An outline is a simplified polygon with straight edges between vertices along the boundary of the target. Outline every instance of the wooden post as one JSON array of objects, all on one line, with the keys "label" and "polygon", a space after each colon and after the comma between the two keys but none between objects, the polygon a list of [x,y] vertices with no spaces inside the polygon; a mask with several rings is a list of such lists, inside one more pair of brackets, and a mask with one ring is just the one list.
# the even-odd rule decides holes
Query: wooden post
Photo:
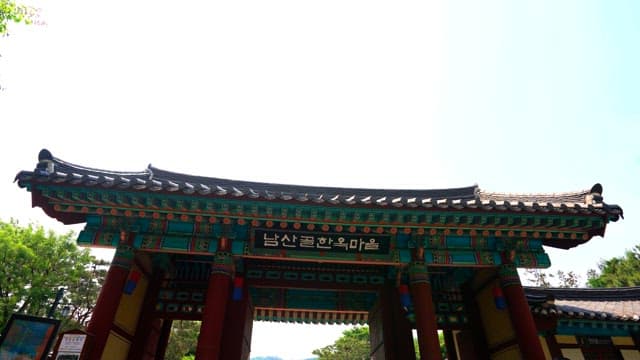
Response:
[{"label": "wooden post", "polygon": [[513,264],[506,264],[501,266],[499,272],[501,283],[512,323],[514,328],[522,356],[525,360],[532,359],[530,360],[544,359],[545,357],[538,335],[535,323],[532,315],[522,286],[516,268]]},{"label": "wooden post", "polygon": [[136,328],[134,339],[131,345],[128,356],[128,360],[134,360],[143,359],[144,355],[148,348],[148,344],[153,327],[155,306],[164,276],[164,269],[160,268],[154,268],[146,292],[141,309],[141,311]]},{"label": "wooden post", "polygon": [[134,234],[127,235],[124,231],[121,235],[121,243],[117,248],[112,262],[107,273],[104,284],[101,290],[94,309],[87,331],[93,338],[92,348],[89,354],[89,359],[101,359],[108,338],[113,324],[120,300],[134,257],[133,249],[129,244]]},{"label": "wooden post", "polygon": [[234,269],[232,255],[227,252],[229,248],[229,244],[227,238],[221,238],[211,271],[202,319],[201,327],[196,350],[196,360],[219,360],[221,355],[220,351],[226,311]]},{"label": "wooden post", "polygon": [[447,360],[458,360],[458,356],[455,344],[455,342],[452,330],[448,329],[449,330],[444,330],[444,338],[447,351]]},{"label": "wooden post", "polygon": [[394,283],[387,282],[381,287],[377,302],[371,310],[369,314],[370,340],[371,350],[370,359],[398,360],[416,360],[411,325],[402,306],[399,290]]},{"label": "wooden post", "polygon": [[547,343],[547,346],[549,350],[550,354],[553,359],[560,358],[562,357],[562,354],[561,349],[557,341],[553,332],[550,332],[545,335],[545,339]]},{"label": "wooden post", "polygon": [[410,267],[410,289],[413,301],[420,354],[421,359],[430,360],[442,360],[437,330],[437,322],[430,281],[426,265],[420,262],[414,262]]},{"label": "wooden post", "polygon": [[169,319],[163,319],[162,325],[160,334],[157,345],[156,351],[155,360],[163,360],[165,357],[166,350],[171,333],[172,323],[173,321]]},{"label": "wooden post", "polygon": [[464,359],[490,359],[486,336],[484,329],[480,308],[476,300],[476,294],[473,285],[473,278],[472,280],[462,285],[462,293],[464,302],[465,312],[468,319],[468,328],[463,330],[459,333],[457,338],[458,342],[458,348],[460,351],[459,358]]},{"label": "wooden post", "polygon": [[220,356],[221,360],[248,360],[250,352],[251,340],[253,321],[253,310],[248,287],[243,278],[236,275],[234,282],[234,295],[227,305],[224,329],[225,330],[222,336],[222,346]]}]

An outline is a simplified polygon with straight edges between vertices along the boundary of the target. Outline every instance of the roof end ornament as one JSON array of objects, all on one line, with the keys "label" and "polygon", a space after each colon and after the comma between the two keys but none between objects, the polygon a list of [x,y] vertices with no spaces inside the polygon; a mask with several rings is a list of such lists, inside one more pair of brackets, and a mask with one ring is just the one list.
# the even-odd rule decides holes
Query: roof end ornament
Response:
[{"label": "roof end ornament", "polygon": [[42,149],[38,155],[38,163],[35,170],[36,175],[44,176],[48,176],[53,173],[54,173],[55,169],[53,158],[54,158],[50,151],[46,149]]},{"label": "roof end ornament", "polygon": [[585,203],[587,204],[602,203],[603,199],[602,195],[603,189],[602,185],[599,183],[595,183],[597,184],[593,185],[589,192],[585,197]]}]

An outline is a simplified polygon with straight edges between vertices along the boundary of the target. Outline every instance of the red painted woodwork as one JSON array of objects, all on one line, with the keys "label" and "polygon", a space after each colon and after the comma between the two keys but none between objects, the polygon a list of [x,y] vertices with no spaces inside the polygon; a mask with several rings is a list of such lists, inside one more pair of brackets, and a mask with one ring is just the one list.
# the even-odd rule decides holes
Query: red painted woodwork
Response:
[{"label": "red painted woodwork", "polygon": [[442,360],[437,330],[437,321],[435,313],[435,309],[432,297],[432,292],[430,283],[426,282],[419,282],[411,284],[411,294],[413,299],[415,312],[416,324],[421,359],[430,360]]},{"label": "red painted woodwork", "polygon": [[164,360],[165,356],[166,350],[170,336],[173,321],[165,318],[162,322],[162,327],[161,327],[156,350],[155,360]]},{"label": "red painted woodwork", "polygon": [[224,327],[225,315],[229,298],[231,283],[231,279],[228,274],[216,273],[212,273],[210,276],[201,325],[196,352],[196,360],[216,360],[221,359],[220,355],[222,336]]},{"label": "red painted woodwork", "polygon": [[250,351],[251,340],[253,320],[253,310],[248,289],[245,282],[242,288],[243,293],[241,300],[230,300],[227,305],[224,329],[222,336],[221,360],[248,360]]},{"label": "red painted woodwork", "polygon": [[114,321],[123,289],[127,280],[132,259],[119,256],[119,248],[106,275],[105,281],[98,298],[89,324],[86,331],[93,337],[93,345],[88,358],[92,360],[101,358]]},{"label": "red painted woodwork", "polygon": [[544,353],[538,335],[535,323],[533,318],[523,289],[521,285],[516,283],[511,283],[502,289],[506,299],[512,324],[513,324],[521,354],[525,360],[536,360],[545,358]]},{"label": "red painted woodwork", "polygon": [[401,305],[398,290],[391,284],[385,284],[380,291],[379,300],[369,313],[370,340],[371,346],[371,358],[377,360],[410,360],[416,358],[413,343],[413,339],[411,330],[411,326]]}]

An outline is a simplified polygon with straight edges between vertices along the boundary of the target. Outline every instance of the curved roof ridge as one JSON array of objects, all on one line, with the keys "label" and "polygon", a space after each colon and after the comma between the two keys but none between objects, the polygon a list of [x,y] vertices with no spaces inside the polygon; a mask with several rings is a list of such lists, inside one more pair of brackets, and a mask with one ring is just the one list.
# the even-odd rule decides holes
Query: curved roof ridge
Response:
[{"label": "curved roof ridge", "polygon": [[311,194],[324,194],[367,195],[380,196],[383,194],[389,196],[405,197],[409,196],[442,198],[475,199],[478,187],[475,185],[464,187],[436,189],[412,189],[370,188],[359,188],[324,186],[318,186],[278,183],[261,182],[192,175],[165,170],[155,167],[150,166],[150,170],[156,179],[161,179],[200,183],[210,185],[241,187],[254,190],[265,190],[291,192]]},{"label": "curved roof ridge", "polygon": [[536,193],[529,193],[507,192],[498,192],[488,191],[480,189],[479,195],[490,196],[520,197],[554,197],[571,195],[585,195],[590,194],[590,190],[586,189],[573,191],[560,192],[544,193],[546,192]]},{"label": "curved roof ridge", "polygon": [[628,300],[636,300],[640,301],[640,286],[634,287],[600,288],[549,288],[525,287],[525,292],[529,295],[539,296],[542,295],[551,295],[558,300],[587,300],[591,301]]},{"label": "curved roof ridge", "polygon": [[89,167],[75,164],[58,158],[56,157],[52,157],[52,161],[54,162],[56,171],[61,171],[61,172],[77,170],[85,172],[94,172],[98,173],[115,175],[124,176],[148,176],[151,174],[148,168],[142,171],[117,171],[94,168]]},{"label": "curved roof ridge", "polygon": [[548,193],[519,193],[497,192],[491,192],[483,190],[480,190],[478,194],[480,200],[507,201],[515,200],[525,202],[549,202],[553,203],[560,202],[587,203],[586,197],[592,193],[592,191],[588,189],[583,190]]},{"label": "curved roof ridge", "polygon": [[[44,149],[40,152],[35,170],[19,172],[15,178],[20,187],[26,187],[33,181],[75,185],[94,186],[98,184],[103,188],[130,189],[138,191],[178,193],[199,196],[230,196],[236,198],[258,199],[264,201],[292,201],[331,205],[389,207],[413,209],[488,211],[504,211],[540,213],[554,212],[559,213],[594,215],[605,217],[605,221],[617,221],[624,214],[619,206],[604,203],[601,195],[603,186],[597,184],[589,191],[569,192],[548,194],[515,194],[488,192],[480,189],[477,184],[465,187],[430,189],[401,189],[357,188],[322,186],[314,186],[247,181],[192,175],[164,170],[150,165],[144,170],[136,172],[103,170],[74,164],[54,157],[48,150]],[[603,228],[593,234],[603,234]]]}]

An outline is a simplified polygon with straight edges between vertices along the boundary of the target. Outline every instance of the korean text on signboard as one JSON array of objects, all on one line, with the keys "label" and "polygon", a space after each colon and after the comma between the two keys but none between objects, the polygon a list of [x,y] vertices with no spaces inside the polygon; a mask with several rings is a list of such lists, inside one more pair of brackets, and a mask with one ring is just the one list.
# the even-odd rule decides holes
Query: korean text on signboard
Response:
[{"label": "korean text on signboard", "polygon": [[256,229],[254,234],[255,236],[255,248],[268,249],[277,249],[311,251],[318,251],[339,252],[356,254],[378,254],[383,255],[389,253],[391,236],[389,235],[356,234],[313,232],[294,231],[271,229]]}]

